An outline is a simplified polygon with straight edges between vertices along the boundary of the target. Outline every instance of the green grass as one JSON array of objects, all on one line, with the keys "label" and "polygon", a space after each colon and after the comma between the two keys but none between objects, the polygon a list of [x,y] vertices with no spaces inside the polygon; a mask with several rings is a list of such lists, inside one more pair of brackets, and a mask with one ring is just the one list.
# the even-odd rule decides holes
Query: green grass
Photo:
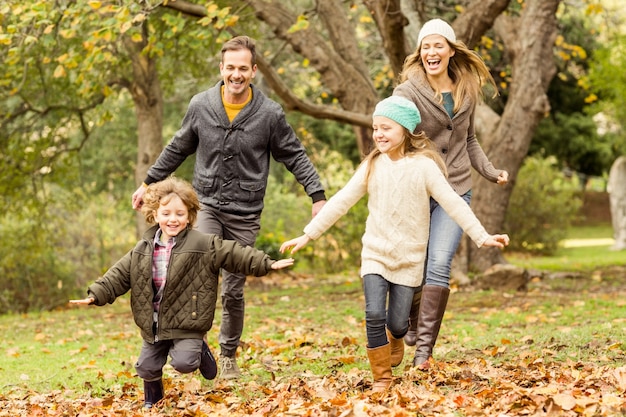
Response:
[{"label": "green grass", "polygon": [[58,389],[67,389],[82,392],[89,391],[97,395],[110,390],[113,385],[122,384],[132,377],[134,362],[140,346],[139,332],[133,322],[127,298],[120,298],[114,305],[106,308],[71,308],[66,310],[42,313],[0,316],[0,331],[3,335],[3,344],[0,359],[0,372],[3,376],[0,392],[15,389],[26,389],[42,392]]},{"label": "green grass", "polygon": [[583,271],[587,272],[597,268],[603,268],[618,265],[626,265],[626,251],[616,251],[610,250],[611,243],[585,246],[585,241],[601,239],[613,239],[613,230],[611,224],[600,224],[592,226],[582,226],[574,227],[569,230],[567,238],[560,246],[556,253],[550,256],[539,256],[522,253],[505,253],[505,259],[511,263],[529,269],[556,271]]},{"label": "green grass", "polygon": [[616,265],[626,265],[626,256],[624,251],[612,251],[609,249],[610,245],[604,245],[602,246],[567,248],[560,248],[553,256],[538,256],[530,257],[527,255],[517,253],[505,254],[505,259],[511,263],[529,269],[534,269],[556,271],[589,271],[594,269]]},{"label": "green grass", "polygon": [[[454,294],[446,315],[446,327],[442,336],[446,343],[437,345],[448,357],[457,359],[487,355],[496,363],[504,363],[516,361],[525,356],[536,358],[540,357],[555,361],[591,361],[599,365],[607,365],[625,360],[626,346],[623,342],[626,335],[626,302],[622,300],[625,293],[624,276],[618,277],[607,277],[599,281],[564,278],[555,282],[553,287],[539,281],[531,284],[528,292],[509,294],[494,292],[479,292],[468,295],[461,293]],[[578,282],[558,282],[569,280]]]},{"label": "green grass", "polygon": [[613,238],[613,229],[611,224],[607,223],[599,223],[594,225],[588,225],[576,226],[569,229],[567,239],[585,239],[608,238]]},{"label": "green grass", "polygon": [[[452,292],[435,353],[436,358],[449,361],[485,358],[497,364],[560,361],[588,362],[612,366],[623,363],[626,356],[626,278],[626,255],[607,251],[607,247],[565,248],[557,256],[527,259],[511,258],[527,267],[575,272],[561,276],[534,279],[525,292],[512,293],[463,289]],[[249,279],[246,295],[247,316],[239,362],[244,371],[244,387],[252,381],[262,386],[273,380],[311,373],[318,375],[332,375],[339,371],[348,372],[351,368],[368,369],[365,348],[364,301],[357,268],[346,273],[330,276],[305,276],[291,272],[280,272],[267,277]],[[0,329],[4,342],[0,351],[0,395],[18,396],[25,391],[33,392],[66,391],[68,397],[119,395],[127,390],[139,389],[133,366],[142,344],[139,332],[133,322],[127,297],[123,297],[110,307],[74,306],[58,311],[0,317]],[[209,342],[216,355],[220,314],[219,305],[215,324],[209,335]],[[197,376],[178,376],[167,364],[165,372],[167,378],[197,378],[205,387],[214,384]],[[233,393],[244,398],[254,398],[259,392],[239,390],[234,386]],[[585,237],[597,232],[600,238],[606,233],[594,229],[583,232]],[[410,349],[404,364],[410,363]]]}]

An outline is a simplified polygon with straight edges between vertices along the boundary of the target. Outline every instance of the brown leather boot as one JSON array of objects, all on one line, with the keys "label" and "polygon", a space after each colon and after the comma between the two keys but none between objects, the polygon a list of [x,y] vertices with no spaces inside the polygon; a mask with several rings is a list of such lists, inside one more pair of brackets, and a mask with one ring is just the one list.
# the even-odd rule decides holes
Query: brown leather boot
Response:
[{"label": "brown leather boot", "polygon": [[390,345],[388,342],[387,344],[376,348],[367,348],[367,353],[374,380],[371,393],[373,394],[385,392],[390,386],[392,381],[391,356],[390,351]]},{"label": "brown leather boot", "polygon": [[401,364],[403,359],[404,353],[404,343],[402,339],[398,339],[394,338],[390,331],[387,328],[386,332],[387,336],[390,346],[390,363],[393,368]]},{"label": "brown leather boot", "polygon": [[417,366],[421,370],[426,370],[430,368],[430,360],[432,356],[432,352],[437,339],[449,297],[450,289],[430,284],[423,287],[418,320],[416,350],[413,362],[413,366]]},{"label": "brown leather boot", "polygon": [[415,346],[417,339],[417,327],[419,311],[420,302],[422,294],[421,287],[415,291],[412,302],[409,319],[409,328],[407,332],[404,337],[404,341],[407,346]]}]

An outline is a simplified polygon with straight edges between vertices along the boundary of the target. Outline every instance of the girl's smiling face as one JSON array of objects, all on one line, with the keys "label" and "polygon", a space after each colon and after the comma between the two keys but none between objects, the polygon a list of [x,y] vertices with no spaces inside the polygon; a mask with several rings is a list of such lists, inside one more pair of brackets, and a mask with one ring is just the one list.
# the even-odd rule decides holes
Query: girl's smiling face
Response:
[{"label": "girl's smiling face", "polygon": [[373,131],[373,139],[378,149],[381,153],[386,154],[393,160],[397,160],[403,156],[402,146],[405,138],[405,128],[395,121],[384,116],[374,116],[372,125]]},{"label": "girl's smiling face", "polygon": [[172,237],[176,236],[188,226],[189,222],[189,214],[188,209],[179,196],[174,194],[172,194],[163,198],[159,207],[154,214],[155,219],[162,231],[161,238],[162,242],[166,242]]}]

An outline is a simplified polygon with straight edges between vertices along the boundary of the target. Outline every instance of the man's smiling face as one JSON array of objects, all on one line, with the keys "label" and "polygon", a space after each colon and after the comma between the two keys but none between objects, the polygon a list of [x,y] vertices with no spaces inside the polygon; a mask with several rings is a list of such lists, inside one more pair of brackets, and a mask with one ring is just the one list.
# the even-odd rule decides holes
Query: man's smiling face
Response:
[{"label": "man's smiling face", "polygon": [[227,102],[233,104],[240,104],[245,102],[248,97],[248,89],[256,74],[257,66],[252,64],[252,53],[247,49],[225,51],[223,58],[220,64],[220,72],[225,85],[224,97]]}]

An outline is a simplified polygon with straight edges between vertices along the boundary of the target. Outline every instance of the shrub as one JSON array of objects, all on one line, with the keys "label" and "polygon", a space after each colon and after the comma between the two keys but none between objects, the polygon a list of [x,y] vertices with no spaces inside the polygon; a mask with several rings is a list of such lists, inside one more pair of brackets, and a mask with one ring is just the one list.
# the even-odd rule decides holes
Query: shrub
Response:
[{"label": "shrub", "polygon": [[37,207],[24,207],[21,211],[8,214],[0,220],[0,233],[13,238],[0,240],[0,275],[3,281],[3,288],[0,294],[0,314],[48,310],[67,304],[70,298],[85,295],[86,285],[95,280],[135,243],[134,217],[130,208],[127,216],[108,194],[85,195],[81,190],[66,191],[53,185],[47,201]]},{"label": "shrub", "polygon": [[571,180],[565,177],[556,167],[556,158],[527,157],[518,175],[511,197],[506,215],[504,228],[511,237],[510,250],[527,251],[549,255],[554,253],[558,247],[559,242],[566,237],[568,229],[575,220],[582,204],[581,198],[577,191],[578,186]]},{"label": "shrub", "polygon": [[[300,185],[279,164],[273,164],[265,199],[265,207],[261,217],[261,229],[255,246],[274,256],[285,257],[290,254],[278,254],[278,249],[284,241],[302,235],[304,227],[311,221],[311,199],[305,195]],[[301,271],[326,273],[331,272],[340,272],[360,264],[361,238],[364,231],[367,214],[367,199],[363,198],[329,230],[318,239],[305,247],[296,254],[296,268]],[[342,187],[346,184],[354,172],[354,165],[339,153],[312,139],[309,133],[303,129],[299,129],[299,135],[307,147],[311,160],[316,167],[326,190],[326,197],[330,198]]]}]

